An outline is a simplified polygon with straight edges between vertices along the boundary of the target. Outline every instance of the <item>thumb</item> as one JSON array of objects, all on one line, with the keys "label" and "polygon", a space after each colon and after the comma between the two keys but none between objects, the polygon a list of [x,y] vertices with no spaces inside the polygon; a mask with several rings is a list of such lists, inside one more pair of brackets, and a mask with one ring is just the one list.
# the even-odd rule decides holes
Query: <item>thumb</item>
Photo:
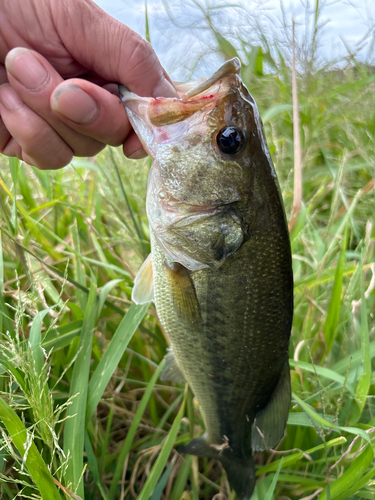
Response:
[{"label": "thumb", "polygon": [[150,44],[127,26],[111,17],[98,6],[90,0],[71,1],[67,0],[52,3],[56,12],[53,12],[55,25],[60,37],[66,48],[75,59],[82,65],[110,82],[120,82],[130,90],[141,96],[164,97],[176,97],[177,93],[169,77],[160,62]]}]

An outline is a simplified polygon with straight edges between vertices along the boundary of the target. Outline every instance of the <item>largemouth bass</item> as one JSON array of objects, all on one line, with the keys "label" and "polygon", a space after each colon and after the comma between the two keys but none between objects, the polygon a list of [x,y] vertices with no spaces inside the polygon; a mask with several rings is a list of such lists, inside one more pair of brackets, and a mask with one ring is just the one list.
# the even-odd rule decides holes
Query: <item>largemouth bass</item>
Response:
[{"label": "largemouth bass", "polygon": [[154,299],[160,320],[171,343],[163,375],[164,379],[188,382],[199,404],[206,430],[205,434],[186,446],[183,452],[220,460],[239,499],[250,499],[255,483],[253,451],[274,448],[284,435],[291,397],[288,349],[293,310],[293,285],[290,243],[281,195],[256,104],[241,80],[239,59],[235,58],[225,63],[210,79],[190,84],[175,84],[180,98],[142,98],[120,87],[121,98],[133,127],[153,161],[148,183],[147,211],[150,227],[152,252],[136,276],[132,299],[140,303]]}]

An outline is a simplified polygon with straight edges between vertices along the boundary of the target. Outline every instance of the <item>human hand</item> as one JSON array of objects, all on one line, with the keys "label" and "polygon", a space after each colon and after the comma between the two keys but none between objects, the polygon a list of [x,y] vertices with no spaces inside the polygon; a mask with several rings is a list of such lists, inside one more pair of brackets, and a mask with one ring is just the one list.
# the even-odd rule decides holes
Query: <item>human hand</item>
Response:
[{"label": "human hand", "polygon": [[73,156],[94,156],[108,144],[114,146],[123,145],[124,154],[136,158],[147,156],[133,131],[118,97],[108,91],[112,89],[117,95],[117,86],[109,82],[120,82],[139,95],[173,97],[177,94],[151,46],[137,34],[108,15],[90,0],[1,0],[0,12],[0,151],[7,156],[16,156],[28,163],[43,169],[61,168],[70,162]]}]

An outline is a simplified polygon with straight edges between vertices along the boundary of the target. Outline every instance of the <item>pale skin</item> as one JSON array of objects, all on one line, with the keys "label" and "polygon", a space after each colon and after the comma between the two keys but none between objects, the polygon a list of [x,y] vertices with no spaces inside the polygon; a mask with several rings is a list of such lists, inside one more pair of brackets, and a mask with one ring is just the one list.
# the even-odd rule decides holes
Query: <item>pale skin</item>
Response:
[{"label": "pale skin", "polygon": [[175,97],[177,93],[151,46],[137,34],[108,15],[90,0],[1,0],[0,12],[0,152],[8,156],[14,156],[41,169],[58,169],[68,164],[74,156],[94,156],[107,145],[117,146],[123,145],[124,154],[129,157],[140,158],[146,155],[126,116],[122,105],[116,95],[118,81],[140,96],[165,97]]}]

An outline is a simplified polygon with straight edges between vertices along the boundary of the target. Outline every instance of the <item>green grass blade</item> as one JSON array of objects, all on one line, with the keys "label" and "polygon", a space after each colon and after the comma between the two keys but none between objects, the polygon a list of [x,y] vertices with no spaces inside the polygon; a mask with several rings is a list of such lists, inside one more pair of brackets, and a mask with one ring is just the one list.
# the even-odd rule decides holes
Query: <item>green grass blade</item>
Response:
[{"label": "green grass blade", "polygon": [[184,456],[184,460],[181,466],[177,477],[174,482],[173,488],[171,493],[170,500],[180,500],[184,490],[189,474],[191,470],[192,459],[191,455]]},{"label": "green grass blade", "polygon": [[100,455],[98,458],[99,465],[98,463],[99,470],[103,470],[108,452],[108,448],[110,444],[111,433],[111,429],[113,420],[114,412],[114,405],[111,405],[110,407],[106,425],[104,438],[102,442],[102,449]]},{"label": "green grass blade", "polygon": [[166,438],[156,461],[152,468],[144,485],[139,495],[137,500],[148,500],[154,489],[162,473],[171,451],[175,441],[185,409],[187,390],[185,392],[185,396],[180,409]]},{"label": "green grass blade", "polygon": [[[299,484],[306,486],[309,489],[316,489],[320,487],[321,487],[321,482],[322,481],[303,477],[300,475],[280,474],[278,480],[279,483],[283,482]],[[259,500],[263,500],[262,496]]]},{"label": "green grass blade", "polygon": [[291,367],[297,367],[303,370],[307,371],[311,373],[315,373],[322,377],[327,378],[334,381],[339,383],[342,387],[345,383],[345,387],[354,395],[354,391],[350,384],[347,382],[345,377],[337,373],[333,370],[328,368],[302,361],[289,360]]},{"label": "green grass blade", "polygon": [[2,334],[3,330],[3,318],[2,309],[5,308],[5,304],[3,299],[4,277],[4,264],[3,259],[2,238],[2,233],[0,229],[0,334]]},{"label": "green grass blade", "polygon": [[220,33],[211,25],[211,29],[213,34],[214,34],[216,40],[220,51],[225,57],[229,59],[235,57],[239,57],[238,53],[236,49],[231,42],[227,39]]},{"label": "green grass blade", "polygon": [[[356,410],[353,414],[350,420],[351,425],[355,424],[359,419],[363,411],[367,398],[371,382],[371,361],[369,337],[369,332],[367,314],[366,298],[365,298],[363,278],[363,272],[360,273],[361,303],[361,313],[360,334],[361,338],[362,360],[363,372],[360,377],[357,386],[355,394]],[[362,268],[362,262],[360,264]]]},{"label": "green grass blade", "polygon": [[149,22],[148,9],[147,4],[147,0],[145,2],[145,37],[148,42],[151,43],[150,31]]},{"label": "green grass blade", "polygon": [[29,209],[33,209],[36,201],[34,197],[35,192],[34,192],[32,184],[28,176],[27,176],[24,168],[20,168],[18,174],[18,183],[19,191],[23,198],[24,203],[28,206]]},{"label": "green grass blade", "polygon": [[3,295],[4,279],[4,263],[3,258],[2,239],[2,233],[0,229],[0,293],[1,297]]},{"label": "green grass blade", "polygon": [[87,456],[90,469],[94,479],[95,483],[99,490],[102,496],[103,500],[109,500],[100,482],[99,470],[97,461],[89,436],[87,432],[85,432],[85,437],[84,441],[85,445],[85,449]]},{"label": "green grass blade", "polygon": [[158,378],[163,369],[165,364],[164,358],[153,375],[141,400],[127,435],[122,449],[118,458],[109,493],[109,499],[112,500],[115,498],[116,489],[122,474],[124,464],[127,456],[131,448],[138,426],[140,423],[149,401]]},{"label": "green grass blade", "polygon": [[[81,252],[80,247],[80,240],[79,236],[77,219],[76,219],[71,229],[74,248],[76,252],[75,267],[75,277],[78,283],[79,283],[83,286],[87,285],[86,284],[86,276],[84,271],[82,267],[82,261],[80,256]],[[82,310],[85,310],[87,298],[86,294],[79,289],[76,290],[77,297],[80,303]]]},{"label": "green grass blade", "polygon": [[371,445],[367,445],[361,454],[354,459],[352,463],[339,478],[334,481],[329,483],[317,499],[319,500],[338,499],[345,499],[349,497],[348,492],[349,489],[354,490],[353,494],[364,485],[358,483],[366,470],[371,463],[374,455]]},{"label": "green grass blade", "polygon": [[42,346],[41,348],[42,338],[41,331],[43,319],[52,308],[48,308],[39,312],[35,317],[32,324],[30,331],[29,338],[29,342],[32,349],[33,355],[35,361],[35,365],[38,373],[41,373],[44,363],[44,356]]},{"label": "green grass blade", "polygon": [[324,418],[316,412],[311,406],[307,404],[302,400],[294,393],[293,393],[292,397],[298,404],[307,414],[312,420],[319,428],[329,428],[334,429],[340,432],[344,431],[352,434],[361,436],[365,441],[370,442],[370,438],[366,432],[361,429],[353,427],[349,427],[339,426],[333,424]]},{"label": "green grass blade", "polygon": [[24,393],[26,391],[26,387],[25,382],[23,377],[17,368],[15,360],[13,362],[13,357],[11,353],[10,352],[3,349],[0,353],[0,365],[3,365],[9,373],[11,373],[16,381],[22,389]]},{"label": "green grass blade", "polygon": [[[355,482],[351,488],[350,486],[347,490],[343,490],[343,492],[336,497],[335,496],[336,500],[345,500],[353,495],[358,492],[360,493],[359,491],[362,487],[366,486],[369,482],[374,477],[375,473],[375,467],[373,467],[360,479]],[[371,498],[369,497],[362,497],[365,498]],[[362,498],[361,494],[360,497]],[[365,471],[365,466],[364,469]],[[373,498],[375,497],[370,497]]]},{"label": "green grass blade", "polygon": [[161,497],[165,486],[171,473],[173,468],[173,464],[171,462],[167,468],[157,484],[151,496],[150,495],[150,500],[160,500]]},{"label": "green grass blade", "polygon": [[48,353],[53,347],[54,351],[55,351],[71,344],[72,340],[76,337],[79,336],[82,329],[83,321],[79,320],[60,327],[55,330],[54,329],[47,333],[45,337],[42,342],[42,346]]},{"label": "green grass blade", "polygon": [[[110,268],[114,270],[119,274],[129,278],[129,273],[123,269],[118,266],[113,265],[109,264],[105,264],[101,262],[84,256],[80,256],[76,251],[65,242],[56,236],[53,232],[48,230],[40,224],[39,228],[47,233],[53,239],[64,245],[67,249],[75,255],[79,257],[86,262],[91,263],[97,266],[106,268]],[[48,268],[61,277],[66,280],[77,288],[83,291],[88,294],[89,290],[88,288],[70,277],[66,277],[64,272],[61,272],[58,268],[51,265],[47,263],[36,254],[30,251],[30,249],[19,244],[18,244],[23,250],[29,253],[32,257],[41,262]],[[107,300],[105,300],[106,305],[117,312],[122,315],[124,311],[114,304]]]},{"label": "green grass blade", "polygon": [[340,194],[342,197],[342,186],[345,167],[347,160],[347,154],[348,153],[344,152],[343,157],[340,162],[336,174],[332,167],[331,169],[332,174],[334,177],[334,188],[330,210],[330,214],[327,226],[327,232],[329,230],[335,217],[336,217],[340,199]]},{"label": "green grass blade", "polygon": [[287,112],[291,112],[293,109],[293,105],[291,104],[280,104],[269,107],[263,114],[262,112],[262,119],[263,123],[267,123],[268,122],[274,118],[279,115]]},{"label": "green grass blade", "polygon": [[73,312],[74,317],[78,320],[83,320],[84,318],[84,313],[80,306],[72,302],[66,302],[66,306]]},{"label": "green grass blade", "polygon": [[[41,235],[41,233],[38,229],[38,224],[41,229],[46,229],[43,225],[35,221],[28,213],[21,204],[17,201],[15,197],[0,179],[0,185],[12,201],[14,201],[17,209],[22,215],[24,220],[27,231],[31,233],[35,239],[37,241],[43,246],[44,250],[50,254],[54,258],[59,258],[59,255],[49,241]],[[15,236],[13,226],[8,224],[8,227],[10,227],[10,236],[13,237]],[[25,248],[19,243],[19,241],[15,239],[15,243],[19,244],[21,248]],[[54,235],[52,231],[49,232]]]},{"label": "green grass blade", "polygon": [[84,491],[81,479],[83,464],[84,434],[89,372],[91,357],[93,330],[96,314],[96,280],[92,277],[91,285],[80,338],[78,354],[74,364],[70,390],[70,397],[74,397],[67,411],[67,419],[65,423],[64,436],[64,444],[63,448],[66,455],[69,453],[70,457],[66,474],[66,482],[71,484],[71,489],[75,490],[80,497],[84,498]]},{"label": "green grass blade", "polygon": [[330,352],[333,344],[335,333],[338,323],[341,304],[341,299],[343,275],[345,260],[345,253],[347,245],[348,233],[348,226],[346,226],[338,261],[331,298],[329,305],[328,312],[324,327],[324,334],[328,351]]},{"label": "green grass blade", "polygon": [[375,75],[372,75],[365,78],[339,86],[332,90],[327,94],[327,98],[330,98],[338,94],[340,94],[349,90],[357,89],[357,88],[368,84],[375,80]]},{"label": "green grass blade", "polygon": [[272,482],[268,490],[266,496],[265,494],[264,500],[273,500],[274,496],[274,493],[278,479],[281,469],[283,464],[284,458],[281,458],[281,459],[276,472],[273,477]]},{"label": "green grass blade", "polygon": [[[355,368],[361,364],[363,355],[362,350],[358,350],[353,353],[346,356],[341,360],[336,363],[332,368],[335,371],[339,373],[346,373],[348,367]],[[369,350],[370,355],[371,359],[375,356],[375,343],[374,341],[370,343]]]},{"label": "green grass blade", "polygon": [[53,197],[53,193],[52,189],[50,173],[47,171],[41,170],[35,167],[32,167],[32,169],[33,173],[38,180],[47,198],[48,199],[54,198]]},{"label": "green grass blade", "polygon": [[302,412],[290,412],[288,417],[287,424],[290,425],[295,426],[310,427],[314,427],[314,425],[311,420],[306,413]]},{"label": "green grass blade", "polygon": [[17,205],[16,201],[17,191],[17,185],[18,175],[20,162],[18,158],[10,157],[9,162],[10,171],[12,176],[13,184],[13,200],[11,216],[11,223],[14,230],[14,234],[16,234],[18,230]]},{"label": "green grass blade", "polygon": [[143,256],[145,257],[148,252],[147,243],[146,245],[145,236],[142,227],[137,220],[137,218],[133,208],[128,197],[123,183],[121,178],[119,169],[114,155],[112,149],[109,149],[110,154],[113,165],[114,165],[118,181],[132,221],[135,230],[138,237],[141,250]]},{"label": "green grass blade", "polygon": [[121,322],[114,335],[105,353],[99,363],[90,381],[88,388],[88,398],[87,405],[86,424],[90,421],[93,415],[105,389],[128,345],[128,344],[143,318],[149,306],[149,303],[140,305],[132,304],[126,315]]},{"label": "green grass blade", "polygon": [[261,467],[257,469],[256,474],[257,476],[273,471],[277,471],[279,467],[281,460],[283,460],[283,468],[289,467],[294,464],[299,462],[305,455],[308,455],[320,450],[327,449],[331,447],[338,446],[343,444],[347,442],[345,437],[342,436],[338,438],[335,438],[326,443],[317,446],[307,450],[303,452],[298,452],[282,458],[271,463]]},{"label": "green grass blade", "polygon": [[97,318],[99,318],[101,312],[106,300],[107,300],[108,295],[114,286],[115,286],[122,281],[124,280],[120,279],[113,279],[104,285],[101,290],[99,296],[98,305]]},{"label": "green grass blade", "polygon": [[4,262],[3,257],[2,236],[2,232],[0,228],[0,333],[4,332],[3,327],[5,327],[5,331],[13,335],[14,331],[13,326],[5,303],[3,295],[4,279]]},{"label": "green grass blade", "polygon": [[2,294],[0,294],[0,315],[2,319],[3,327],[2,332],[9,332],[11,335],[14,334],[14,330],[11,318],[10,318],[8,310]]},{"label": "green grass blade", "polygon": [[52,476],[47,466],[40,455],[33,441],[29,438],[28,433],[21,420],[10,406],[0,396],[0,417],[20,454],[24,459],[32,478],[38,488],[43,500],[62,500],[56,487]]}]

